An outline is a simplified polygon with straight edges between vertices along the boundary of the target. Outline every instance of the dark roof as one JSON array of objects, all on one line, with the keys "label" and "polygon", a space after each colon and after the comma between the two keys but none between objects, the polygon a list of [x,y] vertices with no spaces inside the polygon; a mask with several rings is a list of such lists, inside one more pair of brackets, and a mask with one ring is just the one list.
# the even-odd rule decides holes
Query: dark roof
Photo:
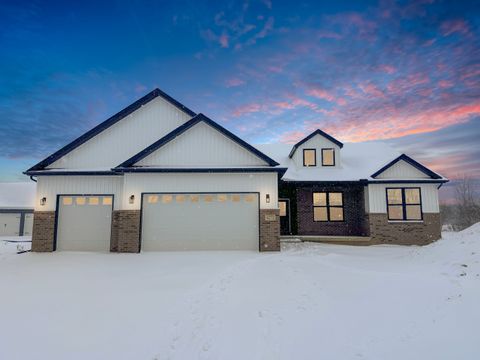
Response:
[{"label": "dark roof", "polygon": [[294,145],[289,155],[291,159],[293,155],[298,147],[316,135],[318,135],[322,136],[326,138],[337,145],[341,148],[343,147],[343,143],[342,143],[330,135],[319,129],[318,129]]},{"label": "dark roof", "polygon": [[32,171],[41,170],[89,140],[103,131],[116,123],[159,96],[187,114],[193,117],[197,114],[191,110],[159,89],[157,88],[152,91],[95,127],[76,139],[29,169],[24,173],[28,175]]},{"label": "dark roof", "polygon": [[432,171],[426,167],[405,154],[403,154],[398,157],[389,163],[373,174],[370,177],[375,178],[389,168],[394,165],[398,162],[403,160],[409,164],[433,179],[440,179],[443,177]]},{"label": "dark roof", "polygon": [[115,168],[117,169],[130,167],[150,154],[182,134],[189,129],[200,122],[204,122],[220,132],[241,146],[266,162],[271,166],[275,166],[279,165],[278,163],[238,137],[226,129],[204,115],[200,113],[190,120],[177,128],[157,141],[138,153]]}]

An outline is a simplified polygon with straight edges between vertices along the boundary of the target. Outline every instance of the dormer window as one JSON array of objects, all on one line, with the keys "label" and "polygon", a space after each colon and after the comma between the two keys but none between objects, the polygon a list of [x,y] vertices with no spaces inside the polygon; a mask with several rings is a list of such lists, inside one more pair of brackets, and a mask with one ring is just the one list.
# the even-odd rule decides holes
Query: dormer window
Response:
[{"label": "dormer window", "polygon": [[326,148],[322,149],[322,166],[335,166],[335,150],[332,148]]},{"label": "dormer window", "polygon": [[308,167],[312,167],[316,166],[316,149],[304,149],[303,152],[303,166]]}]

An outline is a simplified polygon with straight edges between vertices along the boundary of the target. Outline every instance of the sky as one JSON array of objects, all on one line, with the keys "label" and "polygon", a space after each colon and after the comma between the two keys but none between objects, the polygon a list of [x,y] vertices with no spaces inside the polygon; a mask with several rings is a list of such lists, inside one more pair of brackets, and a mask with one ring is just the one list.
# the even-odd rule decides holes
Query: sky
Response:
[{"label": "sky", "polygon": [[480,180],[480,1],[269,1],[81,1],[2,1],[0,6],[0,181],[28,181],[21,172],[150,91],[158,87],[196,112],[202,112],[251,143],[296,142],[319,127],[343,142],[385,141],[451,179],[467,176]]}]

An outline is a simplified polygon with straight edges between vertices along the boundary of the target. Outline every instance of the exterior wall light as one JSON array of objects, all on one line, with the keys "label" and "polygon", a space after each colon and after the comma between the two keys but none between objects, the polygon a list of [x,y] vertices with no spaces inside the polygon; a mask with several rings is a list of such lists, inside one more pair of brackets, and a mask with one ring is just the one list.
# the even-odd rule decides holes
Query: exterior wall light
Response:
[{"label": "exterior wall light", "polygon": [[46,204],[46,197],[44,197],[40,199],[40,205],[43,206]]},{"label": "exterior wall light", "polygon": [[266,194],[266,203],[270,203],[270,194]]},{"label": "exterior wall light", "polygon": [[134,202],[135,197],[136,196],[132,195],[129,197],[129,204],[133,204]]}]

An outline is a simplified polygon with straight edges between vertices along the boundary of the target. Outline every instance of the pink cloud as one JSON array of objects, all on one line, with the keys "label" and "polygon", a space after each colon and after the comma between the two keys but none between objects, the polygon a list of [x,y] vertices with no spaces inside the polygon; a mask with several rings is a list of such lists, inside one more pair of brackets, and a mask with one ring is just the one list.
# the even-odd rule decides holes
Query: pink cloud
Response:
[{"label": "pink cloud", "polygon": [[307,94],[309,95],[317,98],[326,100],[330,102],[334,102],[335,100],[335,96],[323,89],[319,88],[311,88],[306,91]]},{"label": "pink cloud", "polygon": [[228,35],[224,34],[222,34],[219,38],[219,42],[222,48],[228,48],[229,46],[229,39]]},{"label": "pink cloud", "polygon": [[458,33],[466,35],[471,33],[470,32],[469,27],[465,20],[461,19],[456,19],[458,20],[450,20],[443,22],[440,28],[441,32],[442,32],[443,36],[448,36],[454,33]]},{"label": "pink cloud", "polygon": [[227,88],[233,87],[237,87],[245,84],[245,81],[239,78],[234,77],[226,80],[225,84]]},{"label": "pink cloud", "polygon": [[378,68],[379,70],[388,74],[392,74],[396,72],[397,70],[394,66],[388,65],[380,65]]},{"label": "pink cloud", "polygon": [[438,86],[441,88],[449,88],[453,86],[455,84],[451,81],[447,80],[441,80],[438,82]]},{"label": "pink cloud", "polygon": [[279,141],[282,143],[292,144],[296,143],[307,135],[305,132],[299,131],[292,131],[284,133],[281,137],[280,135]]},{"label": "pink cloud", "polygon": [[385,97],[384,93],[373,84],[371,83],[366,83],[362,84],[359,84],[359,88],[366,94],[372,97],[383,98]]},{"label": "pink cloud", "polygon": [[[342,134],[342,139],[346,141],[357,142],[380,139],[388,139],[401,137],[409,135],[436,131],[452,125],[464,123],[470,120],[472,116],[480,114],[480,102],[476,102],[471,104],[445,107],[437,107],[415,113],[398,114],[394,109],[375,113],[375,111],[363,113],[361,118],[349,119],[345,119],[345,121],[337,121],[333,124],[325,127],[325,131],[338,134]],[[318,126],[314,123],[310,125],[309,129],[313,129]],[[363,125],[361,127],[357,126],[360,121]]]},{"label": "pink cloud", "polygon": [[[454,125],[464,123],[468,121],[474,116],[480,115],[480,101],[465,105],[436,107],[426,110],[401,114],[394,108],[387,107],[379,111],[375,109],[366,110],[356,117],[340,113],[335,115],[335,121],[326,123],[325,120],[317,121],[305,121],[303,130],[294,130],[286,132],[279,137],[279,141],[285,143],[294,143],[301,139],[318,128],[323,130],[342,141],[351,142],[359,142],[373,140],[391,139],[416,134],[432,132]],[[358,126],[360,122],[363,126]]]},{"label": "pink cloud", "polygon": [[249,103],[251,104],[246,104],[238,107],[233,110],[232,115],[236,117],[239,117],[246,114],[256,113],[261,111],[263,106],[257,103]]}]

